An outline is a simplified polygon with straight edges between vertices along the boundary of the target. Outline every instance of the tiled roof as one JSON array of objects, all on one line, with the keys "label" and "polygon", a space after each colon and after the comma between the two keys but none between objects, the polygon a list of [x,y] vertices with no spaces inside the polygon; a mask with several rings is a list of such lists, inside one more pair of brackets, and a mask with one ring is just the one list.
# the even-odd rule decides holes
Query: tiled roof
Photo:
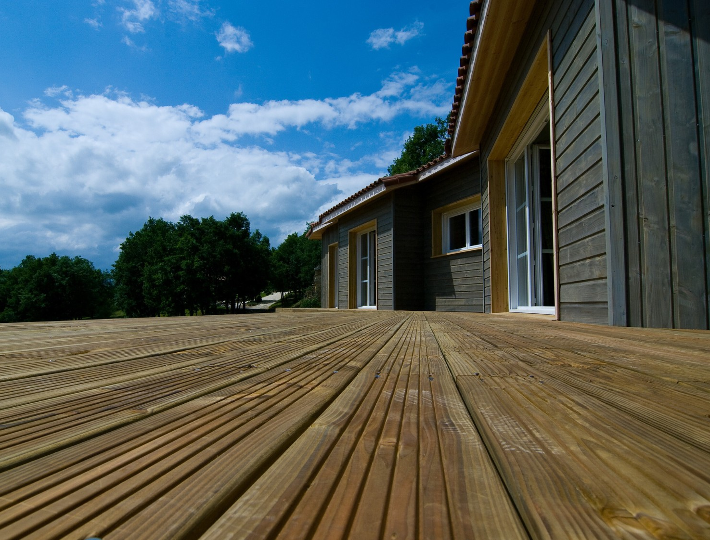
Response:
[{"label": "tiled roof", "polygon": [[318,222],[321,222],[326,215],[338,209],[382,184],[386,186],[399,184],[406,180],[415,180],[417,175],[442,162],[448,155],[444,154],[415,170],[404,173],[380,178],[374,182],[366,186],[321,214],[320,214]]}]

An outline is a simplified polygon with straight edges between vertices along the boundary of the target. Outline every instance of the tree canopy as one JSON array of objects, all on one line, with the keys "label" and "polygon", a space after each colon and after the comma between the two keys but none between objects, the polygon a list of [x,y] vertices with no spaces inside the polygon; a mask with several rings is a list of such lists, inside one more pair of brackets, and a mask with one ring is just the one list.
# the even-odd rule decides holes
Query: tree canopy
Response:
[{"label": "tree canopy", "polygon": [[49,256],[44,258],[28,256],[16,267],[9,270],[0,270],[0,322],[60,320],[106,317],[110,316],[113,308],[113,285],[110,273],[96,269],[90,261],[81,257],[59,256],[53,253]]},{"label": "tree canopy", "polygon": [[321,246],[319,242],[309,240],[305,232],[301,234],[291,233],[274,251],[272,257],[272,283],[275,289],[282,291],[294,291],[297,297],[301,296],[304,290],[311,286],[314,281],[314,270],[320,262]]},{"label": "tree canopy", "polygon": [[203,314],[216,313],[219,305],[225,306],[228,311],[234,312],[238,306],[258,296],[268,283],[270,248],[269,239],[257,231],[251,232],[249,219],[242,213],[233,213],[221,222],[213,217],[199,219],[184,215],[177,224],[160,219],[150,218],[139,231],[130,234],[121,245],[121,251],[114,267],[117,305],[129,316],[184,315],[186,311],[192,314],[200,310]]},{"label": "tree canopy", "polygon": [[414,132],[405,142],[401,155],[388,167],[388,175],[400,174],[414,170],[423,165],[435,159],[443,154],[445,150],[445,143],[447,135],[447,122],[437,116],[435,123],[431,123],[415,127]]}]

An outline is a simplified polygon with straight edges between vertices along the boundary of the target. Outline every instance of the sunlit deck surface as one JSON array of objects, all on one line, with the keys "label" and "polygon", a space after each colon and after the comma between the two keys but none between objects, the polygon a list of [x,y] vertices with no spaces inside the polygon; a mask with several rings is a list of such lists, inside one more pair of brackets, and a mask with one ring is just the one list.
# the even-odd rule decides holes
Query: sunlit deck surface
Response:
[{"label": "sunlit deck surface", "polygon": [[532,316],[378,312],[287,312],[274,314],[0,325],[0,538],[138,539],[321,538],[515,539],[520,538],[710,538],[710,332],[625,329],[562,323]]}]

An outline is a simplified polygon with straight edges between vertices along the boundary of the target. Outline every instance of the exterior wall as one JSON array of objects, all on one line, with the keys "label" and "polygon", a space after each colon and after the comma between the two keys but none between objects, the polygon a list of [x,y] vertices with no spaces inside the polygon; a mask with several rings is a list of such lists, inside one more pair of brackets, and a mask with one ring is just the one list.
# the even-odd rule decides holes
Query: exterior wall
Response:
[{"label": "exterior wall", "polygon": [[427,216],[425,215],[422,196],[422,186],[416,185],[399,189],[393,193],[394,199],[394,242],[395,308],[403,310],[424,310],[424,292],[425,286],[423,260],[422,256]]},{"label": "exterior wall", "polygon": [[339,227],[337,223],[322,232],[321,249],[321,307],[328,307],[329,281],[329,246],[339,240]]},{"label": "exterior wall", "polygon": [[382,310],[394,310],[393,283],[393,231],[392,208],[393,202],[392,195],[385,195],[367,204],[361,209],[355,210],[340,219],[338,223],[338,262],[339,276],[338,280],[339,290],[339,309],[348,309],[349,303],[349,231],[372,220],[377,218],[377,309]]},{"label": "exterior wall", "polygon": [[[550,30],[552,47],[553,93],[558,212],[558,228],[560,279],[559,290],[561,319],[607,324],[608,320],[606,243],[605,226],[605,195],[602,171],[602,150],[594,0],[550,0],[537,3],[504,85],[507,91],[501,94],[482,145],[482,175],[488,177],[487,160],[540,46]],[[491,312],[491,288],[489,196],[485,181],[482,188],[484,248],[483,252],[485,311]]]},{"label": "exterior wall", "polygon": [[606,88],[610,90],[605,109],[610,117],[607,136],[610,150],[619,149],[611,161],[609,178],[616,178],[625,209],[617,224],[625,247],[628,324],[635,326],[689,328],[708,328],[710,241],[708,162],[710,155],[710,4],[705,0],[598,0],[603,41],[611,39],[614,46],[604,58]]},{"label": "exterior wall", "polygon": [[573,17],[568,14],[569,29],[556,41],[553,33],[553,81],[557,190],[560,296],[560,318],[566,320],[608,324],[607,248],[604,177],[603,177],[600,94],[597,53],[596,20],[593,1],[581,2]]},{"label": "exterior wall", "polygon": [[446,205],[481,193],[480,177],[478,160],[463,163],[440,175],[424,182],[418,186],[421,196],[423,213],[422,250],[419,255],[423,261],[424,293],[424,309],[440,311],[464,311],[483,312],[483,258],[482,249],[458,254],[432,257],[432,211]]}]

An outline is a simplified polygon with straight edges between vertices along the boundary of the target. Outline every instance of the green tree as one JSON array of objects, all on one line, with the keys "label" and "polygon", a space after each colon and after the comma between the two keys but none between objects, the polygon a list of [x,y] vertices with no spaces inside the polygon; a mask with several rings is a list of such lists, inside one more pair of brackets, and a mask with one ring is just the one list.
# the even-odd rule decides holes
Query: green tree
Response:
[{"label": "green tree", "polygon": [[400,174],[414,170],[444,154],[448,127],[447,122],[437,116],[435,123],[431,123],[415,127],[413,135],[406,140],[401,154],[388,168],[388,175]]},{"label": "green tree", "polygon": [[199,219],[188,215],[182,216],[177,224],[150,218],[139,232],[130,234],[121,246],[121,252],[113,270],[117,285],[117,301],[129,316],[181,315],[188,311],[193,314],[199,311],[204,314],[216,313],[224,307],[229,312],[255,297],[266,286],[269,274],[270,253],[269,240],[258,231],[251,233],[249,219],[242,213],[232,213],[223,221],[211,217]]},{"label": "green tree", "polygon": [[284,291],[292,291],[300,298],[305,290],[313,284],[315,268],[320,263],[320,243],[308,240],[305,232],[301,234],[291,233],[272,253],[272,283],[277,290]]},{"label": "green tree", "polygon": [[179,276],[179,262],[177,256],[177,237],[175,225],[162,219],[149,218],[140,231],[130,234],[121,245],[121,251],[115,264],[113,273],[116,283],[116,303],[129,316],[157,316],[163,313],[172,315],[184,314],[184,301],[176,284]]},{"label": "green tree", "polygon": [[44,258],[28,256],[16,267],[10,270],[0,272],[0,322],[23,321],[54,320],[106,317],[112,313],[113,283],[108,273],[95,268],[93,263],[81,257],[70,258],[53,254]]}]

